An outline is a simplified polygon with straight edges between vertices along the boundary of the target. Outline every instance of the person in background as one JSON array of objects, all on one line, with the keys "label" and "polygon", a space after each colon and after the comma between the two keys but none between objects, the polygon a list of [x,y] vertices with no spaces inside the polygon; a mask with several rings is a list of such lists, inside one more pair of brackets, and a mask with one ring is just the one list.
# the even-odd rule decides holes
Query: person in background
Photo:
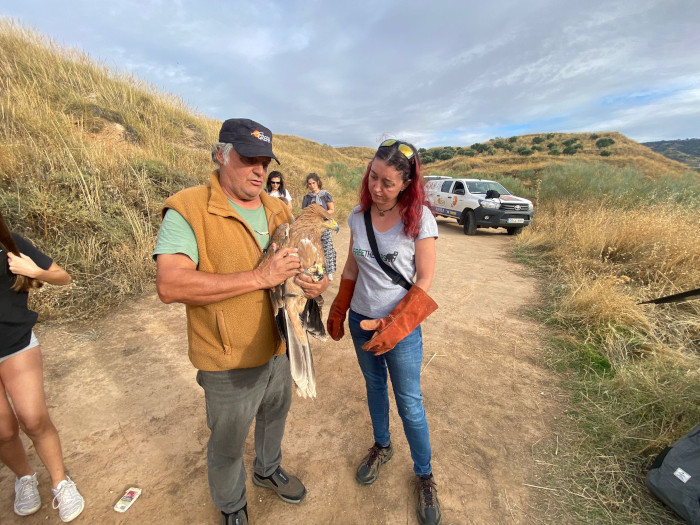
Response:
[{"label": "person in background", "polygon": [[280,198],[292,211],[292,198],[289,192],[285,187],[283,175],[280,171],[275,170],[275,171],[270,172],[268,176],[265,190],[268,195]]},{"label": "person in background", "polygon": [[[326,190],[322,190],[322,183],[320,177],[315,173],[309,173],[306,178],[306,183],[309,193],[303,197],[302,204],[302,210],[313,203],[319,204],[331,214],[335,212],[335,206],[331,194]],[[322,234],[321,239],[326,262],[326,273],[331,281],[335,272],[336,274],[336,252],[333,244],[331,231],[327,229]]]},{"label": "person in background", "polygon": [[16,474],[14,511],[17,515],[26,516],[36,512],[42,507],[36,472],[29,464],[27,455],[19,435],[20,427],[31,440],[38,455],[51,477],[54,508],[58,509],[60,519],[64,522],[72,521],[83,511],[85,503],[75,484],[65,473],[62,450],[58,433],[49,415],[44,391],[41,347],[33,331],[38,315],[28,308],[29,291],[46,283],[65,286],[72,280],[67,272],[22,236],[11,232],[0,212],[0,335],[0,436],[0,460]]},{"label": "person in background", "polygon": [[[441,521],[441,512],[432,470],[429,428],[424,408],[420,382],[423,353],[421,322],[438,307],[427,294],[432,283],[436,259],[437,224],[426,203],[417,150],[412,144],[390,138],[380,145],[362,180],[360,202],[347,218],[351,233],[348,257],[342,273],[339,291],[330,308],[327,323],[328,332],[335,341],[343,338],[346,313],[350,307],[349,326],[359,365],[365,378],[368,406],[373,429],[374,444],[356,469],[356,481],[369,486],[377,479],[382,464],[390,460],[393,454],[389,428],[389,407],[387,370],[391,377],[397,408],[410,449],[418,494],[417,515],[420,524],[438,525]],[[397,284],[377,262],[369,240],[366,220],[370,221],[369,228],[375,238],[379,257],[395,272],[403,276],[405,286]]]},{"label": "person in background", "polygon": [[154,255],[157,263],[156,283],[159,296],[164,303],[184,302],[187,313],[189,357],[197,371],[197,382],[204,389],[207,424],[211,432],[207,449],[207,464],[210,492],[224,525],[246,525],[248,521],[244,445],[252,422],[255,418],[253,484],[272,490],[283,502],[299,504],[306,497],[306,489],[300,480],[283,469],[281,445],[292,397],[290,364],[273,315],[269,289],[293,276],[308,298],[318,297],[329,285],[325,278],[316,283],[307,275],[300,274],[300,258],[295,256],[296,249],[282,248],[264,262],[260,262],[275,229],[282,224],[291,222],[291,211],[281,201],[262,192],[268,166],[273,158],[272,135],[269,129],[249,119],[229,119],[224,122],[212,151],[212,159],[219,167],[211,174],[209,184],[182,190],[166,200]]}]

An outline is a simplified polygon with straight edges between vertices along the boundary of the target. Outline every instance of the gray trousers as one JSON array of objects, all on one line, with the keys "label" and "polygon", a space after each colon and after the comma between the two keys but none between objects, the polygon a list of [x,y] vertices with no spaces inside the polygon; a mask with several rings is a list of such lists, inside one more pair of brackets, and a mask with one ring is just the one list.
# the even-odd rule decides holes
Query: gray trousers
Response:
[{"label": "gray trousers", "polygon": [[211,432],[207,450],[207,461],[210,492],[215,505],[219,510],[229,513],[239,510],[246,504],[246,473],[243,458],[245,441],[252,422],[255,417],[254,447],[256,456],[253,465],[254,472],[263,477],[271,475],[281,463],[281,443],[292,396],[290,367],[287,355],[279,355],[272,358],[267,364],[255,368],[214,372],[198,371],[197,382],[205,390],[207,424]]}]

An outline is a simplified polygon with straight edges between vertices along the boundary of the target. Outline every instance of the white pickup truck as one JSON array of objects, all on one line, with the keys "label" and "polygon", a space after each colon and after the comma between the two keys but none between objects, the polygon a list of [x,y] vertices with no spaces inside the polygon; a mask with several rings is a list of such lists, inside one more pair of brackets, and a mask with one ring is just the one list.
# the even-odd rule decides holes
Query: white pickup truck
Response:
[{"label": "white pickup truck", "polygon": [[530,224],[534,211],[532,201],[512,195],[500,184],[494,181],[479,179],[456,179],[444,177],[426,177],[425,187],[431,210],[435,216],[439,216],[455,218],[463,226],[465,235],[474,235],[478,228],[505,228],[509,236],[520,233],[524,227]]}]

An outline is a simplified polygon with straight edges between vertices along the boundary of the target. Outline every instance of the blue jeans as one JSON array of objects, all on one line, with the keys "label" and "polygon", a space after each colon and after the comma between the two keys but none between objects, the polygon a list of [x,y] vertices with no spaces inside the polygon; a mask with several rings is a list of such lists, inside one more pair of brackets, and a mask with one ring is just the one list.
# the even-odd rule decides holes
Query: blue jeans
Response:
[{"label": "blue jeans", "polygon": [[410,449],[416,475],[431,474],[431,451],[428,425],[421,394],[420,377],[423,355],[422,334],[420,326],[398,343],[396,347],[383,355],[377,356],[362,349],[362,345],[370,339],[375,332],[363,330],[360,326],[361,321],[369,318],[350,310],[349,317],[349,326],[360,367],[365,378],[368,404],[375,441],[384,447],[390,443],[387,371],[390,375],[398,411]]}]

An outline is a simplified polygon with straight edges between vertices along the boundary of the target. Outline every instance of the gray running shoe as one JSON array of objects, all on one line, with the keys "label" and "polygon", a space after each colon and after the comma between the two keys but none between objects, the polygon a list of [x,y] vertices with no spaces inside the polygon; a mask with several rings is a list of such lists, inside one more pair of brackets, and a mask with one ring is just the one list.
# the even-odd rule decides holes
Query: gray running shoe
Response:
[{"label": "gray running shoe", "polygon": [[253,476],[253,483],[261,487],[272,489],[282,500],[288,503],[296,504],[302,501],[306,494],[306,490],[303,484],[297,477],[287,474],[279,465],[270,477],[261,477],[254,473]]},{"label": "gray running shoe", "polygon": [[26,516],[37,512],[41,507],[41,502],[38,487],[37,474],[35,473],[32,475],[27,475],[20,478],[16,478],[15,483],[15,492],[14,511],[17,515]]},{"label": "gray running shoe", "polygon": [[364,457],[356,472],[356,480],[360,483],[366,485],[372,484],[378,477],[381,465],[391,459],[393,455],[393,448],[391,444],[386,447],[381,447],[376,441],[373,446],[369,449],[369,453]]},{"label": "gray running shoe", "polygon": [[85,504],[84,500],[78,491],[74,482],[67,475],[66,480],[60,482],[56,488],[51,490],[54,493],[53,508],[59,510],[59,517],[64,522],[69,522],[76,518],[83,511]]},{"label": "gray running shoe", "polygon": [[417,516],[418,520],[421,525],[441,525],[441,513],[439,501],[437,495],[437,488],[432,474],[417,477],[416,486],[416,490],[418,493],[418,499]]}]

